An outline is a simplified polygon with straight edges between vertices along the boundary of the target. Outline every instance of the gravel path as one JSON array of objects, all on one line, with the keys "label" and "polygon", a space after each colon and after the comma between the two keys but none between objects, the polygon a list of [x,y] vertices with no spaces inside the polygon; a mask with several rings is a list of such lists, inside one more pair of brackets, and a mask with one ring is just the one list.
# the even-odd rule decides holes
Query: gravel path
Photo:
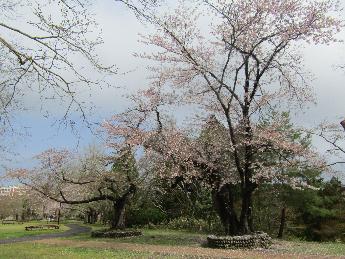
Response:
[{"label": "gravel path", "polygon": [[66,226],[70,228],[70,229],[64,232],[46,234],[30,236],[21,237],[17,238],[4,239],[0,240],[0,244],[7,244],[20,242],[31,241],[46,239],[49,239],[63,237],[67,237],[86,232],[89,232],[91,229],[88,227],[82,226],[75,224],[66,224]]}]

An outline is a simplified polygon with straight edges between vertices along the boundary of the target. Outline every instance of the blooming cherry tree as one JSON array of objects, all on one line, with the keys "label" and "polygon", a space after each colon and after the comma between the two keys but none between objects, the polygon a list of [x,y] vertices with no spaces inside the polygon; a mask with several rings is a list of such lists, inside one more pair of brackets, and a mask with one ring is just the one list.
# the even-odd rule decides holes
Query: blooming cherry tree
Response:
[{"label": "blooming cherry tree", "polygon": [[78,156],[66,150],[50,149],[36,156],[40,162],[40,166],[31,170],[20,169],[9,171],[8,176],[18,180],[31,189],[52,200],[61,204],[77,205],[108,200],[112,202],[114,210],[113,218],[111,223],[113,228],[125,228],[125,208],[130,198],[135,192],[137,188],[138,179],[138,175],[136,170],[135,161],[130,149],[122,149],[115,156],[108,157],[94,149],[90,149],[87,155],[83,156]]},{"label": "blooming cherry tree", "polygon": [[[281,1],[259,0],[243,1],[205,0],[203,1],[183,1],[172,11],[162,15],[153,15],[150,20],[158,30],[150,35],[143,36],[143,43],[156,47],[157,51],[153,53],[138,53],[139,57],[149,59],[158,65],[151,67],[153,82],[153,89],[141,93],[140,102],[125,113],[115,116],[114,120],[104,124],[110,135],[117,136],[121,135],[133,145],[143,145],[146,149],[147,155],[161,163],[160,173],[176,180],[200,179],[214,186],[214,204],[228,234],[244,234],[252,232],[252,195],[262,182],[286,182],[299,188],[308,185],[304,177],[292,177],[286,174],[288,168],[302,169],[311,165],[322,168],[324,165],[317,155],[304,144],[294,138],[294,130],[285,127],[287,121],[280,115],[282,111],[289,111],[296,107],[301,107],[314,99],[307,81],[308,75],[303,70],[302,55],[298,49],[305,44],[328,44],[337,40],[334,36],[343,26],[342,21],[331,14],[338,10],[337,1],[317,1],[287,0]],[[174,124],[170,112],[173,106],[192,108],[196,110],[194,118],[189,120],[189,127],[182,128]],[[238,216],[234,207],[232,194],[234,186],[239,186],[241,194],[241,208]],[[207,120],[209,137],[205,136],[207,145],[201,140],[195,140],[195,132],[200,131]],[[274,154],[275,162],[267,158],[267,153]]]}]

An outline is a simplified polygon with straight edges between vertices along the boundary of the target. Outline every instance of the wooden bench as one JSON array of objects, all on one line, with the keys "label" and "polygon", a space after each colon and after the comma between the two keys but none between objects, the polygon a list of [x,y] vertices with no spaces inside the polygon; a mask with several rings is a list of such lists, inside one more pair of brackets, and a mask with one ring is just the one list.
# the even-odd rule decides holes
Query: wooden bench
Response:
[{"label": "wooden bench", "polygon": [[44,228],[40,225],[35,225],[37,226],[27,226],[26,225],[25,230],[29,231],[27,230],[30,230],[42,229]]},{"label": "wooden bench", "polygon": [[46,227],[48,229],[59,229],[59,225],[53,224],[47,224],[43,226]]},{"label": "wooden bench", "polygon": [[26,225],[25,230],[29,231],[30,230],[37,230],[52,229],[59,229],[59,226],[57,225],[51,224],[47,224],[45,225],[39,225],[27,226]]},{"label": "wooden bench", "polygon": [[15,224],[18,222],[15,220],[2,220],[2,224]]}]

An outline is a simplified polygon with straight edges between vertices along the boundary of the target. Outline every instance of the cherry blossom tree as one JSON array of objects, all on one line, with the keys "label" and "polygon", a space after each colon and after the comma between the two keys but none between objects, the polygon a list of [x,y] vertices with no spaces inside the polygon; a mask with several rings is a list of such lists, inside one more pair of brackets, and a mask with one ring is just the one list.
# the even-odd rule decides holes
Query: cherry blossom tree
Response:
[{"label": "cherry blossom tree", "polygon": [[138,181],[138,175],[135,164],[135,161],[130,149],[123,149],[113,156],[108,157],[93,149],[84,157],[77,156],[72,154],[66,150],[59,150],[51,149],[42,153],[37,156],[40,162],[40,166],[32,170],[17,169],[8,173],[9,176],[19,181],[33,190],[50,199],[61,204],[77,205],[103,201],[107,200],[112,202],[114,214],[111,222],[113,228],[125,228],[125,209],[128,202],[132,195],[136,192]]},{"label": "cherry blossom tree", "polygon": [[[308,183],[303,175],[291,176],[286,172],[293,168],[302,172],[304,168],[312,165],[322,169],[324,164],[317,154],[292,137],[295,130],[285,128],[286,119],[273,110],[288,111],[305,106],[305,103],[313,100],[312,89],[307,83],[308,76],[303,68],[302,55],[299,50],[304,44],[329,44],[336,41],[335,34],[343,28],[342,21],[336,17],[336,12],[339,8],[336,1],[304,1],[298,0],[276,1],[262,0],[206,1],[185,1],[172,11],[162,15],[155,15],[149,20],[158,28],[155,33],[143,37],[143,43],[156,47],[157,51],[153,53],[138,53],[139,57],[148,59],[158,64],[150,67],[152,73],[153,87],[131,98],[137,103],[126,112],[115,116],[104,125],[109,134],[124,139],[131,145],[145,147],[147,159],[153,159],[160,164],[158,173],[177,182],[197,178],[216,186],[215,204],[227,234],[244,234],[252,232],[252,197],[261,182],[285,182],[296,187],[307,187]],[[188,127],[181,127],[176,124],[170,111],[180,106],[196,110],[188,118]],[[233,187],[238,185],[241,195],[241,207],[237,215],[233,199]],[[206,120],[208,125],[207,142],[195,141],[195,132],[200,132]],[[274,154],[276,160],[268,159],[266,154]],[[112,142],[116,146],[118,141],[113,138]]]}]

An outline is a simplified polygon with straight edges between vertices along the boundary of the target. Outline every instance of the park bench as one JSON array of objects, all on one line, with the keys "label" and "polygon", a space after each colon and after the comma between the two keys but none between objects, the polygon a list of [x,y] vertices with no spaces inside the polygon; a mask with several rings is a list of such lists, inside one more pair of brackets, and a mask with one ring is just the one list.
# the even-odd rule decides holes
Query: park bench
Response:
[{"label": "park bench", "polygon": [[47,224],[43,226],[46,227],[48,229],[59,229],[59,225],[51,224]]},{"label": "park bench", "polygon": [[2,220],[2,224],[15,224],[18,222],[15,220]]},{"label": "park bench", "polygon": [[25,230],[29,231],[27,230],[30,230],[42,229],[42,226],[41,225],[38,225],[34,226],[27,226],[26,225]]},{"label": "park bench", "polygon": [[46,225],[39,225],[27,226],[26,225],[25,230],[29,231],[30,230],[36,230],[51,229],[59,229],[59,226],[57,225],[52,224],[48,224]]}]

